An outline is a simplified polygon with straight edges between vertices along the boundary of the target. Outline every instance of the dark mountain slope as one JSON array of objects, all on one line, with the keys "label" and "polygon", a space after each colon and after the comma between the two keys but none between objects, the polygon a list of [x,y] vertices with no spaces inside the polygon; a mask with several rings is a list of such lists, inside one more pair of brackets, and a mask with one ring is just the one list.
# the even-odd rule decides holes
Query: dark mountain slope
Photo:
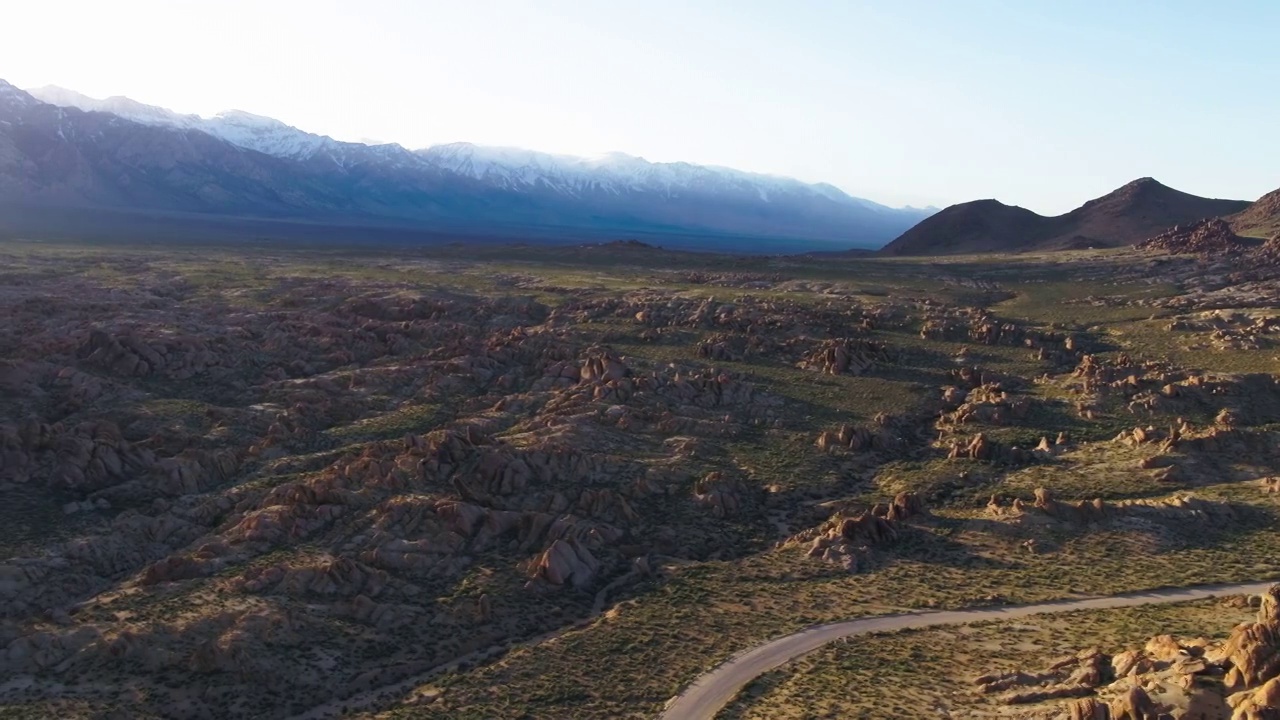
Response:
[{"label": "dark mountain slope", "polygon": [[1076,247],[1102,247],[1132,244],[1152,236],[1176,224],[1237,213],[1249,205],[1246,201],[1206,199],[1169,188],[1151,178],[1141,178],[1061,216],[1045,217],[1019,207],[1008,206],[993,200],[982,200],[951,206],[923,221],[887,245],[882,252],[889,255],[924,255],[1061,249]]},{"label": "dark mountain slope", "polygon": [[884,248],[882,253],[892,255],[913,255],[954,254],[972,252],[991,252],[1005,250],[1021,239],[1038,236],[1042,231],[1042,222],[1047,219],[1027,209],[1003,204],[993,199],[986,199],[950,206],[913,227]]},{"label": "dark mountain slope", "polygon": [[1223,216],[1238,212],[1250,203],[1244,201],[1203,198],[1170,188],[1151,178],[1143,178],[1132,182],[1103,197],[1090,201],[1062,218],[1062,228],[1056,236],[1049,239],[1047,246],[1052,248],[1064,244],[1077,236],[1114,245],[1132,244],[1152,236],[1174,225],[1200,219]]}]

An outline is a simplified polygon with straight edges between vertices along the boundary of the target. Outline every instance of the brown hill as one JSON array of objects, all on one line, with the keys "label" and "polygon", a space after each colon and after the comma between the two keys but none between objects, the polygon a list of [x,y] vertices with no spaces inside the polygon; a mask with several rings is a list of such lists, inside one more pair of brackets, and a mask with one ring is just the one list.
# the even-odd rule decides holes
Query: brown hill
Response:
[{"label": "brown hill", "polygon": [[1228,218],[1234,231],[1240,235],[1264,238],[1280,235],[1280,188],[1267,194],[1241,212]]},{"label": "brown hill", "polygon": [[1207,199],[1172,189],[1151,178],[1141,178],[1063,215],[1046,217],[1020,207],[1005,205],[994,200],[981,200],[952,206],[921,222],[887,245],[881,252],[888,255],[920,255],[1041,250],[1129,245],[1153,236],[1174,225],[1210,217],[1217,217],[1239,212],[1250,205],[1245,201]]}]

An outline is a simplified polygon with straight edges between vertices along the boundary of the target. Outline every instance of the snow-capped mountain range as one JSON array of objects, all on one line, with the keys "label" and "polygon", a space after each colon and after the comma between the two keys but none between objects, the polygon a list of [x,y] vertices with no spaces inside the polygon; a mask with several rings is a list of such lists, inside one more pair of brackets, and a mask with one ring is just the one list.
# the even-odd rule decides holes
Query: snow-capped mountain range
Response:
[{"label": "snow-capped mountain range", "polygon": [[72,107],[89,112],[104,112],[147,125],[202,131],[238,146],[283,158],[306,159],[321,151],[331,139],[304,132],[274,119],[236,110],[226,111],[209,118],[196,115],[180,114],[162,107],[148,105],[119,95],[103,99],[92,98],[72,90],[50,85],[25,91],[38,100],[59,107]]},{"label": "snow-capped mountain range", "polygon": [[[872,210],[893,212],[893,208],[850,196],[829,184],[808,184],[789,178],[688,163],[653,163],[618,151],[590,158],[544,153],[525,149],[454,143],[410,151],[427,164],[511,190],[544,187],[571,194],[600,191],[616,194],[639,191],[669,195],[693,188],[731,190],[754,193],[762,202],[769,202],[770,195],[790,193],[814,193],[838,202],[852,202]],[[119,96],[99,100],[56,85],[26,90],[35,99],[57,106],[109,113],[144,124],[203,131],[238,146],[281,158],[304,160],[339,154],[354,147],[377,149],[390,156],[406,150],[397,144],[374,145],[342,142],[295,128],[278,120],[238,110],[225,111],[209,117],[179,113]]]},{"label": "snow-capped mountain range", "polygon": [[594,157],[555,155],[517,148],[479,146],[469,143],[451,143],[413,151],[434,166],[513,190],[543,186],[569,194],[599,191],[619,195],[630,192],[648,192],[669,196],[692,190],[731,191],[754,195],[762,202],[769,202],[771,197],[793,193],[812,194],[840,202],[850,202],[875,211],[894,212],[893,208],[850,196],[828,184],[807,184],[795,179],[682,162],[654,163],[638,157],[616,152]]},{"label": "snow-capped mountain range", "polygon": [[[272,118],[234,110],[208,117],[185,115],[123,97],[96,99],[55,85],[22,91],[0,80],[0,105],[60,126],[55,135],[85,151],[83,136],[70,142],[66,133],[86,124],[123,130],[114,123],[137,124],[163,133],[154,140],[202,147],[193,164],[203,166],[216,147],[196,138],[200,135],[283,162],[270,164],[269,173],[295,173],[298,183],[255,190],[242,200],[244,205],[264,204],[261,214],[309,217],[322,209],[356,223],[361,215],[404,220],[517,226],[535,224],[549,227],[640,228],[677,233],[709,232],[863,245],[883,244],[931,213],[934,209],[893,208],[850,196],[831,185],[688,163],[655,163],[620,152],[586,158],[456,142],[412,151],[396,144],[365,145],[309,133]],[[188,211],[223,212],[213,200],[226,190],[205,185],[190,198],[173,188],[165,189],[166,202]],[[128,186],[112,190],[113,202],[131,203],[138,190]],[[144,173],[148,184],[160,181],[155,173]],[[49,105],[63,110],[55,115],[40,110]],[[234,163],[267,163],[242,157]],[[107,188],[93,188],[101,196]]]}]

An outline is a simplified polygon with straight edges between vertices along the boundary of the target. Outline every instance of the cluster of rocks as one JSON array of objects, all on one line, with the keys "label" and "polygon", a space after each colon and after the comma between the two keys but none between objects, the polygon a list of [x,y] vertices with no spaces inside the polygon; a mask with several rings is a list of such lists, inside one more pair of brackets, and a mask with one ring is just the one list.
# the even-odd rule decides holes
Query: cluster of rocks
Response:
[{"label": "cluster of rocks", "polygon": [[1253,458],[1263,462],[1272,462],[1277,456],[1274,440],[1265,429],[1245,427],[1237,412],[1224,408],[1217,413],[1212,424],[1196,428],[1182,418],[1176,418],[1169,427],[1139,426],[1121,432],[1113,439],[1114,443],[1145,451],[1138,461],[1138,468],[1142,470],[1156,470],[1155,479],[1161,481],[1192,482],[1202,475],[1211,478],[1218,476],[1225,459]]},{"label": "cluster of rocks", "polygon": [[1166,331],[1195,332],[1204,334],[1210,344],[1219,351],[1249,351],[1267,349],[1275,345],[1274,336],[1280,332],[1280,318],[1272,315],[1250,314],[1235,311],[1217,310],[1197,314],[1172,321],[1166,325]]},{"label": "cluster of rocks", "polygon": [[[34,612],[64,607],[86,595],[100,591],[153,563],[162,562],[173,553],[201,538],[208,529],[199,522],[204,519],[187,513],[163,512],[148,516],[132,509],[116,515],[107,525],[101,535],[74,538],[47,547],[42,555],[34,557],[11,557],[0,563],[0,616],[18,618]],[[142,577],[144,584],[151,578],[145,572]]]},{"label": "cluster of rocks", "polygon": [[42,481],[52,487],[87,492],[122,483],[154,466],[157,458],[148,449],[135,447],[124,439],[115,424],[107,422],[85,422],[69,427],[56,423],[49,425],[32,418],[17,424],[0,424],[0,480],[16,483]]},{"label": "cluster of rocks", "polygon": [[601,566],[587,546],[574,538],[567,540],[556,539],[535,561],[533,567],[534,577],[544,580],[554,586],[570,585],[581,590],[592,585]]},{"label": "cluster of rocks", "polygon": [[234,588],[254,593],[274,592],[297,597],[318,596],[357,596],[376,597],[388,583],[388,576],[386,572],[350,559],[328,556],[306,565],[296,565],[287,563],[251,568],[236,578],[233,584]]},{"label": "cluster of rocks", "polygon": [[1086,354],[1080,358],[1079,363],[1072,371],[1071,376],[1082,381],[1086,392],[1094,392],[1103,387],[1120,388],[1135,388],[1147,383],[1162,385],[1177,382],[1186,378],[1186,373],[1175,370],[1166,364],[1155,361],[1138,362],[1126,354],[1121,354],[1112,359],[1105,360],[1091,354]]},{"label": "cluster of rocks", "polygon": [[1189,244],[1175,237],[1154,252],[1140,254],[1145,262],[1129,260],[1125,265],[1111,268],[1110,275],[1114,278],[1166,283],[1178,286],[1179,292],[1148,298],[1123,300],[1120,304],[1163,308],[1186,312],[1200,312],[1218,309],[1273,309],[1280,300],[1280,241],[1272,239],[1258,246],[1247,240],[1228,237],[1210,233],[1203,245],[1207,250],[1197,251],[1198,244]]},{"label": "cluster of rocks", "polygon": [[[971,390],[984,385],[999,385],[1003,387],[1013,387],[1018,380],[1015,376],[970,365],[948,369],[947,374],[948,379],[952,384],[943,388],[944,392],[951,386],[963,391]],[[967,350],[962,348],[957,357],[959,359],[967,356]]]},{"label": "cluster of rocks", "polygon": [[1211,218],[1197,221],[1193,223],[1178,225],[1160,234],[1137,243],[1135,247],[1140,250],[1157,251],[1172,254],[1217,254],[1241,251],[1246,247],[1242,239],[1235,234],[1228,222],[1220,218]]},{"label": "cluster of rocks", "polygon": [[[1162,414],[1219,413],[1225,409],[1240,425],[1251,425],[1273,415],[1280,407],[1280,382],[1274,374],[1256,373],[1232,375],[1175,370],[1160,362],[1137,363],[1124,355],[1110,361],[1101,361],[1087,355],[1073,371],[1068,389],[1080,396],[1087,396],[1096,399],[1117,395],[1125,400],[1129,411],[1135,414]],[[1083,407],[1091,404],[1081,399],[1077,404]]]},{"label": "cluster of rocks", "polygon": [[91,667],[96,663],[129,663],[148,673],[179,671],[200,674],[229,673],[266,687],[280,688],[297,682],[282,676],[282,668],[270,657],[271,651],[286,651],[299,645],[306,634],[299,620],[292,612],[255,609],[210,614],[191,624],[176,623],[106,632],[90,625],[31,633],[10,640],[0,655],[0,669],[12,674],[58,672]]},{"label": "cluster of rocks", "polygon": [[897,539],[905,521],[927,512],[921,498],[916,493],[904,492],[894,497],[892,501],[861,509],[845,509],[834,514],[822,524],[792,536],[781,544],[785,546],[807,548],[807,556],[838,565],[851,572],[857,572],[861,562],[873,548],[889,546]]},{"label": "cluster of rocks", "polygon": [[736,516],[742,512],[744,504],[751,502],[754,494],[752,490],[742,479],[725,477],[723,473],[717,471],[708,474],[694,484],[694,501],[708,508],[713,516],[722,518]]},{"label": "cluster of rocks", "polygon": [[815,446],[824,453],[839,449],[846,449],[855,453],[876,451],[889,452],[900,450],[907,445],[908,438],[918,435],[916,422],[911,418],[893,416],[886,413],[878,413],[870,425],[861,427],[845,424],[836,429],[821,432],[815,442]]},{"label": "cluster of rocks", "polygon": [[1083,354],[1082,342],[1075,335],[1029,327],[1016,323],[999,320],[984,310],[975,308],[949,309],[932,308],[921,326],[919,334],[922,339],[943,340],[958,342],[971,342],[983,345],[1000,345],[1022,347],[1032,350],[1038,360],[1059,363],[1073,361]]},{"label": "cluster of rocks", "polygon": [[[152,451],[124,440],[113,424],[100,421],[65,427],[59,423],[48,425],[29,420],[17,425],[0,425],[0,457],[4,483],[39,484],[63,495],[84,498],[64,503],[64,513],[85,512],[105,521],[95,532],[44,548],[44,556],[8,558],[0,568],[9,581],[0,586],[0,615],[21,616],[36,606],[57,607],[141,570],[138,583],[153,584],[179,578],[204,577],[224,567],[225,558],[216,543],[208,543],[184,555],[169,555],[208,533],[218,517],[235,505],[228,497],[199,495],[227,485],[237,474],[242,460],[235,448],[189,448],[172,457],[157,457]],[[114,506],[142,506],[115,514]]]},{"label": "cluster of rocks", "polygon": [[1126,500],[1110,502],[1097,498],[1091,500],[1065,501],[1056,499],[1050,491],[1043,487],[1035,489],[1033,501],[1029,502],[1016,498],[1007,503],[998,496],[993,495],[987,505],[987,513],[991,517],[1005,521],[1020,523],[1057,522],[1072,525],[1092,525],[1123,518],[1173,522],[1183,525],[1210,525],[1225,527],[1236,524],[1239,520],[1238,512],[1231,504],[1207,500],[1186,494],[1163,498]]},{"label": "cluster of rocks", "polygon": [[[1257,620],[1236,626],[1225,641],[1157,635],[1140,648],[1109,654],[1091,648],[1059,660],[1040,673],[1019,671],[981,676],[975,680],[979,694],[990,695],[1002,704],[1018,706],[1065,700],[1054,707],[1054,717],[1084,720],[1266,720],[1280,716],[1280,586],[1274,586],[1258,600]],[[1023,715],[1029,719],[1046,717],[1039,710]]]},{"label": "cluster of rocks", "polygon": [[972,423],[999,426],[1016,425],[1026,418],[1031,409],[1031,402],[1028,397],[1013,397],[998,383],[987,383],[974,388],[963,394],[957,387],[950,386],[943,389],[943,400],[946,405],[955,409],[949,412],[943,412],[937,423],[938,430],[948,429]]},{"label": "cluster of rocks", "polygon": [[[121,399],[120,395],[130,392],[118,382],[71,366],[40,360],[0,360],[0,390],[12,401],[28,406],[25,412],[14,412],[15,417],[38,414],[53,418],[67,418],[101,400]],[[41,407],[45,412],[32,412]]]},{"label": "cluster of rocks", "polygon": [[760,351],[762,342],[759,336],[749,336],[733,333],[714,333],[697,345],[697,353],[700,358],[715,361],[728,361],[739,362],[744,360]]},{"label": "cluster of rocks", "polygon": [[168,336],[149,341],[133,333],[111,334],[95,327],[77,353],[86,364],[123,376],[144,377],[156,374],[175,380],[186,380],[204,373],[210,368],[220,365],[227,344],[225,338],[216,338],[212,343],[200,335]]},{"label": "cluster of rocks", "polygon": [[1195,431],[1185,419],[1179,418],[1168,429],[1158,428],[1152,425],[1144,426],[1136,426],[1130,430],[1123,430],[1113,438],[1112,442],[1123,444],[1130,447],[1136,447],[1149,444],[1157,446],[1162,453],[1175,451],[1184,434],[1189,435]]},{"label": "cluster of rocks", "polygon": [[675,273],[677,281],[684,284],[707,285],[748,289],[766,289],[784,281],[784,276],[774,273],[722,272],[693,271]]},{"label": "cluster of rocks", "polygon": [[619,298],[591,298],[565,304],[552,311],[547,322],[552,326],[577,325],[594,320],[614,319],[631,322],[650,330],[669,330],[678,329],[734,333],[767,339],[804,338],[831,339],[864,335],[875,328],[903,328],[908,320],[901,307],[889,304],[865,305],[843,302],[830,302],[814,305],[788,300],[767,299],[754,295],[741,295],[726,301],[713,298],[694,298],[661,291],[644,290],[631,292]]},{"label": "cluster of rocks", "polygon": [[[604,437],[586,440],[602,426],[626,433],[717,435],[718,429],[747,421],[770,402],[749,385],[721,372],[670,367],[637,373],[608,348],[588,348],[579,360],[550,360],[529,394],[505,396],[485,417],[425,436],[407,436],[403,442],[367,444],[359,456],[347,458],[306,479],[283,483],[256,497],[243,499],[224,536],[231,546],[268,547],[321,533],[339,519],[361,514],[369,518],[371,532],[353,536],[341,550],[369,566],[402,573],[453,576],[467,568],[474,553],[499,549],[532,556],[527,573],[536,581],[582,588],[592,584],[618,553],[606,550],[642,520],[634,503],[654,494],[669,495],[673,486],[656,483],[636,465],[606,459],[605,452],[584,453],[574,447],[606,448]],[[717,518],[735,515],[752,494],[740,480],[728,481],[714,474],[694,484],[691,498]],[[528,428],[528,440],[518,445],[493,441],[492,432],[513,429]],[[734,418],[711,414],[722,408],[735,408]],[[436,495],[441,487],[452,487],[456,497]]]},{"label": "cluster of rocks", "polygon": [[962,438],[951,440],[946,447],[948,460],[964,459],[1002,464],[1016,465],[1033,461],[1043,454],[1052,454],[1052,449],[1048,444],[1046,438],[1036,449],[1025,449],[1015,445],[1010,445],[989,439],[985,433],[977,433],[966,441]]},{"label": "cluster of rocks", "polygon": [[824,341],[796,364],[798,368],[816,370],[826,374],[839,375],[844,374],[857,376],[866,374],[878,364],[891,362],[890,352],[883,343],[860,339],[839,338]]}]

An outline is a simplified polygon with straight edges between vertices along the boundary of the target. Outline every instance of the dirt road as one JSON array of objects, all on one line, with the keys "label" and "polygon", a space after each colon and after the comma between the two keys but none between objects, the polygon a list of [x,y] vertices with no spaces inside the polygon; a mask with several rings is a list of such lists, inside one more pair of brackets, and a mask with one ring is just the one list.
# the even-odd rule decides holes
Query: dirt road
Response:
[{"label": "dirt road", "polygon": [[837,639],[871,633],[994,620],[1015,619],[1040,614],[1193,601],[1222,595],[1261,594],[1274,583],[1263,582],[1165,589],[1104,597],[1016,606],[984,607],[966,610],[912,613],[871,617],[816,626],[774,640],[739,654],[697,679],[681,693],[670,701],[661,716],[662,720],[710,720],[753,679]]}]

